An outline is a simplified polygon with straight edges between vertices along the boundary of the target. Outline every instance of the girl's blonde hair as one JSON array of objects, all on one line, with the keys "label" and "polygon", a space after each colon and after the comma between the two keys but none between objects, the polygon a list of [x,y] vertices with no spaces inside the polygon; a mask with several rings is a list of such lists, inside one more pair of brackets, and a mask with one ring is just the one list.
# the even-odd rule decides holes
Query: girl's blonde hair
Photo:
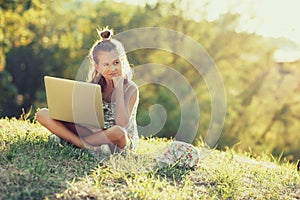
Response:
[{"label": "girl's blonde hair", "polygon": [[[121,63],[122,71],[122,75],[127,79],[131,80],[133,76],[133,72],[129,63],[127,57],[123,44],[119,41],[111,38],[113,34],[113,30],[109,29],[106,27],[102,29],[97,28],[98,35],[100,36],[100,39],[95,42],[90,50],[89,54],[89,58],[92,65],[93,66],[99,62],[98,59],[99,52],[104,51],[108,52],[114,50],[118,51],[120,61]],[[91,67],[88,74],[87,80],[90,82],[99,82],[99,78],[101,78],[101,74],[98,73],[94,68],[95,67]],[[94,80],[98,78],[98,81]]]}]

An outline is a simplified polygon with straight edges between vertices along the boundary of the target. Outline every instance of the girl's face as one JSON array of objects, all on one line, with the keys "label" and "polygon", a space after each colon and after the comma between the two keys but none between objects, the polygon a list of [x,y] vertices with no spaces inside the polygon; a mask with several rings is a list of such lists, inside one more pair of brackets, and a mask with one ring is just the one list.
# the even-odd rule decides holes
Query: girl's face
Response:
[{"label": "girl's face", "polygon": [[121,76],[122,74],[121,64],[118,53],[118,52],[114,50],[112,51],[101,51],[98,56],[97,58],[98,60],[98,64],[95,64],[95,69],[104,76],[104,78],[108,79],[109,81],[113,77]]}]

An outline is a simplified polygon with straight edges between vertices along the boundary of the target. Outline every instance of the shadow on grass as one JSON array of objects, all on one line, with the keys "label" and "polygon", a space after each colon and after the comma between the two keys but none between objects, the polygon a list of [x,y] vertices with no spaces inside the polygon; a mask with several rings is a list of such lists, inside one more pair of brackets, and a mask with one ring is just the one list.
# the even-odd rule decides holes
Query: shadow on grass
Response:
[{"label": "shadow on grass", "polygon": [[60,145],[47,141],[42,138],[32,140],[32,138],[23,137],[15,137],[14,140],[5,140],[1,141],[0,152],[1,152],[0,159],[0,199],[43,199],[47,197],[51,199],[55,199],[55,194],[64,191],[68,186],[67,182],[70,182],[81,179],[91,172],[91,170],[97,166],[98,162],[87,150],[82,150],[66,144]]},{"label": "shadow on grass", "polygon": [[154,199],[159,199],[164,198],[160,196],[155,197],[155,195],[168,191],[168,193],[172,193],[172,190],[176,189],[176,185],[184,185],[186,180],[192,169],[189,169],[176,166],[160,166],[155,160],[155,154],[145,155],[131,152],[123,156],[119,154],[114,154],[100,166],[100,165],[92,171],[92,173],[85,177],[85,179],[74,182],[62,193],[57,196],[60,199],[99,199],[97,198],[106,199],[145,199],[150,198],[149,195]]},{"label": "shadow on grass", "polygon": [[[15,137],[14,140],[4,140],[1,145],[0,168],[0,195],[1,199],[43,199],[46,197],[50,199],[62,199],[75,197],[78,198],[86,198],[90,199],[101,194],[88,191],[98,186],[103,187],[110,185],[114,188],[116,184],[121,184],[125,187],[127,183],[121,181],[122,179],[135,178],[142,174],[157,180],[162,177],[171,182],[183,179],[189,172],[189,170],[179,168],[175,166],[163,167],[159,167],[152,157],[135,154],[131,154],[124,157],[120,155],[114,155],[100,166],[100,162],[87,150],[78,149],[73,146],[66,143],[59,144],[40,138]],[[73,185],[81,185],[82,187],[75,191]],[[107,184],[99,183],[99,180],[105,180]],[[83,196],[82,191],[87,191]],[[90,188],[84,189],[86,187]]]},{"label": "shadow on grass", "polygon": [[79,149],[65,143],[58,144],[48,138],[49,132],[41,126],[33,122],[15,119],[0,119],[0,199],[68,199],[72,198],[81,199],[106,198],[133,198],[138,197],[143,198],[154,192],[158,195],[163,191],[171,194],[175,193],[176,187],[170,187],[175,182],[180,182],[188,172],[175,168],[156,168],[155,153],[160,152],[168,143],[162,140],[158,140],[152,141],[142,140],[138,149],[139,154],[133,153],[129,153],[124,157],[119,154],[111,156],[107,161],[100,163],[98,158],[88,150]]}]

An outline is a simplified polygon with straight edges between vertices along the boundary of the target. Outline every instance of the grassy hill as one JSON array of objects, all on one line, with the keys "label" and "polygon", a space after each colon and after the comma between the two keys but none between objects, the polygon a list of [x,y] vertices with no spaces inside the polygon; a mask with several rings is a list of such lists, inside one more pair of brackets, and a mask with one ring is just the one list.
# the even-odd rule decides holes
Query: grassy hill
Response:
[{"label": "grassy hill", "polygon": [[141,139],[137,151],[129,154],[125,157],[114,155],[108,160],[101,162],[87,150],[81,150],[67,144],[58,144],[48,140],[49,132],[38,124],[27,121],[14,119],[0,119],[0,199],[300,199],[300,175],[296,170],[296,163],[290,163],[265,155],[254,156],[249,153],[242,155],[237,153],[232,149],[223,152],[215,150],[201,149],[202,157],[199,167],[193,170],[182,169],[175,166],[165,167],[159,167],[155,161],[155,157],[172,141],[161,139]]}]

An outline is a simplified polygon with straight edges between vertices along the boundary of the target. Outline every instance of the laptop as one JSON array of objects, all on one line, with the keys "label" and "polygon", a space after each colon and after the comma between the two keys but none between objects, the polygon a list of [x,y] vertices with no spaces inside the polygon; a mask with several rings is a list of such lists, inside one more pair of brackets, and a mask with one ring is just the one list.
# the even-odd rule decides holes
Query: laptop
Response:
[{"label": "laptop", "polygon": [[44,76],[44,80],[46,92],[46,96],[49,113],[50,117],[54,119],[84,125],[92,126],[96,128],[103,128],[104,126],[103,110],[102,105],[102,99],[101,88],[99,84],[95,84],[84,82],[66,79],[48,76]]}]

